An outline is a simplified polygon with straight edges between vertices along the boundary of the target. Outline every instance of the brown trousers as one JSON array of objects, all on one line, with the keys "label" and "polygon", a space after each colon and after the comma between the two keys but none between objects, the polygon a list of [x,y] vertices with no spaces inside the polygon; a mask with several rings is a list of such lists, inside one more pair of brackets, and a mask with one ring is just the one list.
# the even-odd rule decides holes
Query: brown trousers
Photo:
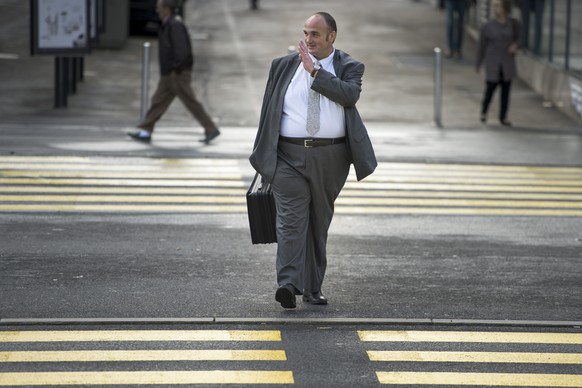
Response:
[{"label": "brown trousers", "polygon": [[153,133],[155,123],[161,118],[175,98],[178,97],[195,118],[196,118],[204,129],[206,134],[212,132],[216,126],[204,108],[195,96],[191,86],[191,71],[182,71],[180,74],[173,72],[169,75],[162,75],[158,83],[157,88],[152,97],[151,105],[146,114],[145,119],[137,126],[141,128]]}]

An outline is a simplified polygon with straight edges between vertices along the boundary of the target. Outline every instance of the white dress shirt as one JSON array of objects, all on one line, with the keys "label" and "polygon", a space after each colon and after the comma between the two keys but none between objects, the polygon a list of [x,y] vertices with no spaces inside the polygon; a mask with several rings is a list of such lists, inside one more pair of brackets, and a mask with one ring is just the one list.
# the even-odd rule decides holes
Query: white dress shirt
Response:
[{"label": "white dress shirt", "polygon": [[[307,122],[307,111],[309,91],[314,78],[305,70],[302,63],[300,62],[288,88],[284,99],[283,112],[280,135],[287,137],[304,138],[311,137],[306,128]],[[334,102],[320,94],[320,131],[313,137],[320,138],[335,138],[345,136],[345,123],[344,108],[339,104]],[[336,75],[333,65],[334,50],[331,55],[319,61],[321,69]],[[316,59],[310,54],[314,63]]]}]

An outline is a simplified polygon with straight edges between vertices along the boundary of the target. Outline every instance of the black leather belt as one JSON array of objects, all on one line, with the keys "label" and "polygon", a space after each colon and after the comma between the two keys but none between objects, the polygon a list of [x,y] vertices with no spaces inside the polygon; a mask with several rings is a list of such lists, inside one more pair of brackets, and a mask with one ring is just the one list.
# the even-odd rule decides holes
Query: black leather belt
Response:
[{"label": "black leather belt", "polygon": [[325,146],[337,144],[345,143],[346,139],[345,137],[331,138],[298,138],[279,136],[280,141],[281,141],[293,144],[300,145],[307,148]]}]

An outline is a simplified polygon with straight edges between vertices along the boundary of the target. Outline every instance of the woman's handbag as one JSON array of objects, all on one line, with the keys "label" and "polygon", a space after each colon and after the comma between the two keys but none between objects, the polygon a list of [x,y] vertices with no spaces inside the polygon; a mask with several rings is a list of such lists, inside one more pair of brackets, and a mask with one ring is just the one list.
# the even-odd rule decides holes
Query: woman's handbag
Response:
[{"label": "woman's handbag", "polygon": [[274,243],[277,241],[276,234],[276,210],[271,185],[264,182],[261,175],[257,171],[246,195],[249,222],[252,244],[263,244]]}]

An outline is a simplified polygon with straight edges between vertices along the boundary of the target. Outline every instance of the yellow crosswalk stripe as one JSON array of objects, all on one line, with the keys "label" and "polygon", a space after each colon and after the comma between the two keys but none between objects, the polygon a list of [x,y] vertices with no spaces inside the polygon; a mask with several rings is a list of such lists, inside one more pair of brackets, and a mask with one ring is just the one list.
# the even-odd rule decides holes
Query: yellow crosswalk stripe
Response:
[{"label": "yellow crosswalk stripe", "polygon": [[78,203],[93,202],[107,203],[114,202],[137,203],[215,203],[238,204],[247,204],[244,196],[237,197],[225,196],[158,196],[152,195],[148,196],[132,195],[99,196],[95,195],[76,195],[72,194],[70,195],[0,195],[0,202],[74,202]]},{"label": "yellow crosswalk stripe", "polygon": [[279,331],[261,330],[104,330],[88,330],[84,331],[4,331],[0,332],[0,343],[21,342],[92,342],[97,341],[101,342],[110,341],[118,342],[131,341],[281,341],[281,335]]},{"label": "yellow crosswalk stripe", "polygon": [[542,186],[544,185],[514,185],[512,181],[509,181],[504,184],[491,184],[487,185],[478,183],[468,184],[461,180],[457,183],[452,183],[444,184],[438,181],[431,183],[402,183],[382,181],[375,181],[371,180],[359,182],[348,181],[344,187],[348,189],[359,190],[408,190],[413,191],[424,190],[428,190],[448,192],[450,191],[457,192],[523,192],[546,193],[582,193],[582,186],[561,186],[557,184]]},{"label": "yellow crosswalk stripe", "polygon": [[27,163],[40,163],[44,164],[51,163],[82,164],[93,164],[97,163],[117,165],[125,165],[145,164],[157,166],[186,165],[193,165],[197,166],[204,165],[210,165],[214,166],[238,164],[238,161],[231,159],[211,158],[145,158],[141,157],[131,158],[101,157],[65,156],[21,156],[15,155],[13,156],[0,156],[0,163],[8,165]]},{"label": "yellow crosswalk stripe", "polygon": [[0,386],[35,386],[58,385],[145,385],[200,384],[294,384],[293,372],[289,371],[246,371],[218,370],[214,371],[143,371],[121,372],[102,371],[98,372],[25,372],[0,373]]},{"label": "yellow crosswalk stripe", "polygon": [[[242,174],[240,161],[228,159],[167,159],[88,157],[47,157],[3,156],[0,160],[0,212],[96,212],[241,213],[247,212],[245,194],[248,184]],[[385,215],[393,214],[432,215],[537,216],[582,217],[582,167],[474,165],[415,163],[380,163],[375,173],[362,182],[357,182],[352,172],[337,201],[336,212],[340,214]]]},{"label": "yellow crosswalk stripe", "polygon": [[[0,193],[15,193],[28,194],[32,193],[61,194],[74,194],[78,195],[93,194],[111,194],[118,195],[122,194],[141,195],[166,195],[170,196],[177,195],[186,195],[191,196],[195,195],[238,196],[244,196],[246,192],[246,188],[214,187],[135,187],[82,187],[50,186],[29,185],[23,186],[5,185],[0,187]],[[574,197],[570,197],[565,199],[574,199]]]},{"label": "yellow crosswalk stripe", "polygon": [[[122,344],[129,341],[132,348],[127,350],[50,350],[0,351],[0,364],[18,363],[19,372],[0,371],[0,386],[20,386],[117,385],[150,385],[239,384],[294,384],[293,372],[288,370],[159,370],[155,371],[145,370],[120,371],[116,370],[98,370],[105,366],[111,369],[111,362],[161,362],[200,361],[209,362],[216,361],[283,362],[287,361],[286,351],[282,350],[254,349],[221,349],[135,350],[135,342],[156,342],[193,341],[215,342],[234,341],[281,342],[281,332],[277,330],[72,330],[54,330],[50,331],[0,331],[0,344],[24,344],[28,347],[37,344],[49,343],[53,349],[59,343],[66,343],[62,347],[74,343],[85,343],[85,347],[92,343],[112,342]],[[29,369],[36,367],[36,363],[70,363],[69,369],[79,362],[86,363],[94,363],[91,371],[53,371],[39,372]]]},{"label": "yellow crosswalk stripe", "polygon": [[403,362],[462,362],[495,363],[524,363],[547,364],[582,364],[582,354],[566,353],[537,353],[515,352],[458,352],[436,351],[367,351],[370,361]]},{"label": "yellow crosswalk stripe", "polygon": [[108,178],[97,179],[57,178],[46,179],[44,178],[12,178],[4,179],[0,178],[0,185],[15,185],[42,184],[51,186],[58,186],[62,185],[73,186],[121,186],[119,187],[132,186],[163,187],[245,187],[244,181],[240,180],[194,179],[106,179]]},{"label": "yellow crosswalk stripe", "polygon": [[[582,374],[504,373],[491,372],[481,373],[450,371],[436,372],[420,370],[412,371],[376,371],[378,381],[384,385],[432,385],[455,386],[471,385],[482,386],[524,386],[547,387],[582,387]],[[483,343],[504,345],[524,344],[582,345],[582,333],[505,332],[451,331],[434,331],[412,330],[408,331],[386,330],[363,330],[357,332],[361,342],[408,342],[421,344],[426,343]],[[471,369],[480,364],[496,364],[553,365],[582,365],[582,353],[528,352],[502,351],[504,352],[411,350],[401,351],[375,350],[367,350],[368,359],[373,362],[416,363],[450,363],[471,364]],[[407,364],[396,364],[401,368]]]},{"label": "yellow crosswalk stripe", "polygon": [[521,343],[544,344],[565,344],[582,345],[582,333],[544,333],[522,332],[486,332],[442,331],[358,331],[359,339],[364,342],[455,342],[486,343]]},{"label": "yellow crosswalk stripe", "polygon": [[218,360],[225,361],[286,361],[285,351],[281,350],[115,350],[111,351],[99,350],[86,350],[82,351],[22,351],[0,352],[0,363],[17,362],[107,362],[130,361],[214,361]]},{"label": "yellow crosswalk stripe", "polygon": [[245,213],[247,208],[246,205],[235,206],[229,205],[149,205],[114,205],[96,204],[92,205],[74,204],[68,204],[64,205],[58,204],[0,204],[0,212],[13,212],[17,211],[26,212],[100,212],[98,213],[109,212],[160,213]]},{"label": "yellow crosswalk stripe", "polygon": [[141,171],[137,172],[109,171],[75,171],[71,172],[65,171],[54,171],[44,170],[40,171],[34,170],[13,170],[9,171],[0,171],[0,177],[25,177],[48,178],[85,178],[116,178],[137,179],[141,178],[156,179],[209,179],[238,180],[242,179],[242,175],[236,175],[217,172],[210,171],[208,172],[203,172],[188,170],[181,172],[163,172]]},{"label": "yellow crosswalk stripe", "polygon": [[465,386],[519,386],[542,387],[582,387],[582,375],[562,374],[533,374],[511,373],[463,373],[441,372],[376,372],[378,379],[381,384],[399,385],[424,385]]}]

